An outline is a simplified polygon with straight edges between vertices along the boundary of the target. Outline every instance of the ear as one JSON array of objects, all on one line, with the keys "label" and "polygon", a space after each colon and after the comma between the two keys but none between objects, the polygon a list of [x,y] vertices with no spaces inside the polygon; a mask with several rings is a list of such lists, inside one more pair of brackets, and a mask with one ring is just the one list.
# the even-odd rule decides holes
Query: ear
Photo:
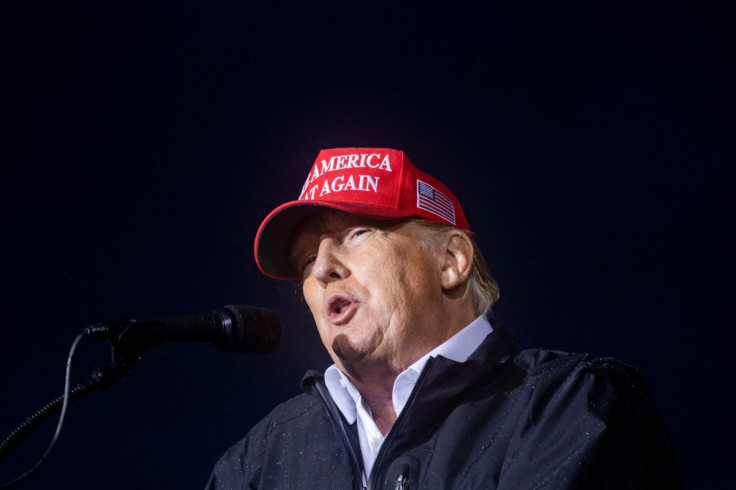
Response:
[{"label": "ear", "polygon": [[471,239],[468,235],[460,231],[453,231],[446,242],[442,267],[441,272],[441,285],[444,290],[450,290],[464,283],[470,275],[473,265],[473,248]]}]

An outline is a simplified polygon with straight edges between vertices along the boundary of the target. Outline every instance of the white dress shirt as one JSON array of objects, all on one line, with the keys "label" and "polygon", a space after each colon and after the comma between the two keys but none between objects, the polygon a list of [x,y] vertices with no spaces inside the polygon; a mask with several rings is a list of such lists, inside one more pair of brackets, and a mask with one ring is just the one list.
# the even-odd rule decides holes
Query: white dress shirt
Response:
[{"label": "white dress shirt", "polygon": [[[325,371],[325,383],[330,394],[348,423],[352,424],[357,420],[358,435],[365,470],[363,477],[365,486],[384,438],[374,421],[370,409],[357,390],[343,373],[334,364]],[[456,362],[465,362],[493,329],[485,316],[481,315],[452,337],[422,357],[397,376],[393,386],[392,401],[397,418],[403,409],[417,381],[429,358],[440,355]]]}]

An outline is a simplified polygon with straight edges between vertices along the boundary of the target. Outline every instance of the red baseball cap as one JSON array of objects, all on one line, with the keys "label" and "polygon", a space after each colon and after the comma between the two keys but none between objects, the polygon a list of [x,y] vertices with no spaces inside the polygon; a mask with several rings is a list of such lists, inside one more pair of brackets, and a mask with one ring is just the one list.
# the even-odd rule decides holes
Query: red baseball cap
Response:
[{"label": "red baseball cap", "polygon": [[402,219],[415,217],[438,223],[448,223],[470,232],[470,228],[460,204],[455,195],[440,181],[416,168],[403,151],[381,148],[338,148],[321,151],[309,173],[297,200],[284,203],[272,211],[263,221],[257,233],[254,246],[255,260],[260,270],[271,278],[289,280],[301,278],[290,262],[290,250],[293,238],[300,225],[320,208],[329,208],[373,218],[390,219]]}]

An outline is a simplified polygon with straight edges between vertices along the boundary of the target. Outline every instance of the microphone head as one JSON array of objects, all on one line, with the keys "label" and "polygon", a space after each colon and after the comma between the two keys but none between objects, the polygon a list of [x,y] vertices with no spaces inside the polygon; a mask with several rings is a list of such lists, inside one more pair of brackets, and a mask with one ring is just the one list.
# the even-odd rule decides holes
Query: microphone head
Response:
[{"label": "microphone head", "polygon": [[237,305],[226,305],[223,309],[232,320],[232,329],[224,339],[215,344],[217,348],[231,352],[252,352],[261,353],[270,352],[276,349],[281,341],[282,331],[281,321],[274,310],[260,307]]}]

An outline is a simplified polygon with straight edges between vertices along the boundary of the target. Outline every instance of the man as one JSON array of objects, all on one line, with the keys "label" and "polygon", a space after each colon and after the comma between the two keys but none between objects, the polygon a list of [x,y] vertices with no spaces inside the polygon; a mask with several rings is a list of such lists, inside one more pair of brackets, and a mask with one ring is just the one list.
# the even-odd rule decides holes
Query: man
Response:
[{"label": "man", "polygon": [[312,313],[321,338],[334,363],[324,374],[309,372],[302,381],[303,394],[277,407],[219,460],[207,485],[213,489],[262,488],[453,488],[527,489],[596,488],[682,488],[667,432],[637,371],[613,360],[542,350],[518,351],[501,327],[490,323],[488,315],[499,294],[457,198],[442,182],[416,168],[403,152],[389,149],[348,148],[321,151],[297,200],[278,206],[264,221],[256,235],[255,256],[259,269],[272,278],[301,280],[304,297]]}]

